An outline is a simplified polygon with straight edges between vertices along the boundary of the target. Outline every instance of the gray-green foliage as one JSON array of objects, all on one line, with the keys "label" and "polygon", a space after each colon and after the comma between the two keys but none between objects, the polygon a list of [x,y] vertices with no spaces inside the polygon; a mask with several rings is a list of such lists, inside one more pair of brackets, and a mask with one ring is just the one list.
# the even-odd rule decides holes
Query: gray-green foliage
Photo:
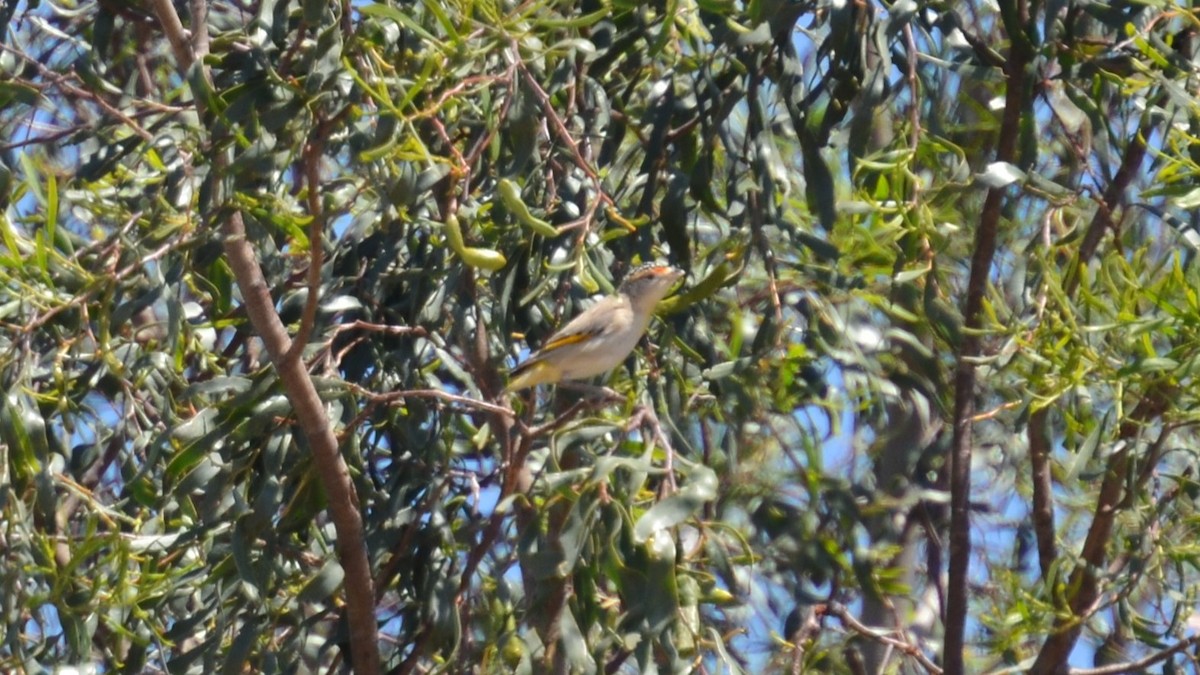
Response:
[{"label": "gray-green foliage", "polygon": [[[342,585],[321,479],[246,313],[221,245],[220,223],[240,211],[282,319],[295,332],[304,309],[314,221],[323,253],[317,322],[304,354],[354,477],[376,583],[383,664],[400,672],[703,672],[922,667],[837,617],[840,606],[936,659],[946,558],[944,457],[949,445],[964,293],[987,188],[1005,189],[998,245],[984,306],[975,431],[973,591],[968,663],[977,671],[1032,663],[1048,635],[1082,624],[1081,643],[1117,644],[1126,660],[1151,655],[1184,637],[1197,593],[1195,439],[1199,306],[1194,258],[1200,132],[1195,9],[1146,3],[832,3],[702,0],[548,2],[216,3],[209,7],[211,85],[194,69],[183,76],[154,15],[138,4],[55,4],[11,3],[0,63],[0,626],[0,669],[36,672],[57,664],[101,662],[108,672],[291,671],[346,664]],[[506,368],[638,261],[666,258],[690,271],[688,285],[664,305],[648,342],[609,381],[628,402],[578,411],[567,394],[537,403],[501,395]],[[1007,58],[1028,54],[1019,135],[1001,138]],[[1033,482],[1053,480],[1053,519],[1034,519]],[[994,164],[998,143],[1015,143],[1015,162]],[[1080,610],[1090,573],[1104,593]],[[1049,463],[1040,470],[1029,450],[1045,441]],[[474,402],[515,406],[517,420]]]}]

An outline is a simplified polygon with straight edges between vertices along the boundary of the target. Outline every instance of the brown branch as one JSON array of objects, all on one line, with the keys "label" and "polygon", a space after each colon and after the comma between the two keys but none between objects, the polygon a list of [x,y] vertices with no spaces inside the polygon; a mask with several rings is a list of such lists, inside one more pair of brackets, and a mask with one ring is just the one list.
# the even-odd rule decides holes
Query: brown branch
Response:
[{"label": "brown branch", "polygon": [[379,324],[360,320],[356,320],[351,322],[339,325],[336,329],[336,333],[357,329],[367,331],[380,332],[395,335],[413,335],[419,337],[423,337],[427,335],[426,328],[419,326],[402,326],[386,324]]},{"label": "brown branch", "polygon": [[365,335],[358,336],[346,343],[336,352],[332,351],[333,338],[345,331],[356,328],[368,331],[384,332],[396,335],[413,335],[421,337],[427,336],[427,331],[422,327],[393,326],[377,324],[356,320],[356,321],[338,326],[325,347],[328,351],[327,358],[331,360],[333,369],[339,368],[346,354],[359,344],[367,339]]},{"label": "brown branch", "polygon": [[1139,488],[1143,486],[1154,476],[1157,465],[1164,455],[1166,448],[1166,442],[1172,434],[1180,429],[1195,426],[1195,422],[1165,424],[1159,434],[1158,438],[1152,443],[1147,452],[1143,453],[1141,457],[1141,468],[1135,483]]},{"label": "brown branch", "polygon": [[82,130],[90,130],[95,127],[89,122],[87,123],[82,123],[41,136],[27,138],[17,141],[0,144],[0,151],[7,152],[12,150],[34,145],[47,145],[54,144],[63,139],[78,133]]},{"label": "brown branch", "polygon": [[1067,665],[1067,658],[1084,627],[1082,620],[1095,609],[1099,595],[1099,579],[1097,573],[1104,565],[1105,553],[1112,535],[1112,527],[1121,508],[1134,445],[1144,425],[1159,417],[1168,406],[1170,397],[1164,388],[1156,388],[1142,399],[1117,430],[1117,438],[1122,447],[1110,455],[1096,500],[1096,510],[1079,555],[1080,559],[1066,586],[1074,591],[1070,601],[1070,616],[1060,616],[1029,672],[1033,674],[1045,674],[1060,673]]},{"label": "brown branch", "polygon": [[608,205],[615,207],[615,203],[604,189],[602,180],[596,171],[583,156],[577,144],[562,120],[554,109],[549,96],[536,80],[528,69],[520,59],[519,50],[514,40],[511,51],[512,58],[525,83],[537,98],[542,110],[555,134],[570,152],[578,168],[586,174],[593,183],[597,191],[598,199]]},{"label": "brown branch", "polygon": [[1121,166],[1106,190],[1102,202],[1098,207],[1081,241],[1076,268],[1071,270],[1065,285],[1065,291],[1068,296],[1073,295],[1082,277],[1082,271],[1090,261],[1098,248],[1103,235],[1114,227],[1112,214],[1124,199],[1125,192],[1134,177],[1140,173],[1141,165],[1147,151],[1146,138],[1152,131],[1151,122],[1148,116],[1131,141]]},{"label": "brown branch", "polygon": [[[45,135],[25,138],[0,144],[0,151],[7,151],[30,146],[50,145],[83,131],[92,131],[96,128],[93,122],[87,121],[51,132],[48,131]],[[132,105],[141,105],[152,109],[138,111],[127,115],[129,119],[136,120],[162,113],[176,113],[190,110],[192,106],[169,106],[139,99],[131,102]],[[40,125],[48,129],[49,125]]]},{"label": "brown branch", "polygon": [[[108,273],[101,275],[107,284],[94,286],[76,295],[66,302],[52,307],[26,324],[16,328],[22,332],[29,334],[40,328],[61,312],[73,307],[84,307],[99,291],[114,287],[135,272],[143,269],[144,265],[157,260],[172,252],[190,245],[196,241],[195,235],[188,235],[162,245],[157,249],[119,270],[111,270],[116,263],[117,247],[116,235],[113,241],[102,254],[114,256],[108,267]],[[135,223],[141,212],[132,215],[129,224]]]},{"label": "brown branch", "polygon": [[668,438],[663,430],[661,422],[652,407],[647,405],[638,405],[624,426],[626,434],[640,427],[649,430],[648,438],[643,436],[646,452],[652,453],[656,444],[664,451],[664,479],[663,488],[672,494],[677,488],[674,473],[674,450]]},{"label": "brown branch", "polygon": [[[209,55],[209,48],[210,42],[207,28],[208,10],[208,0],[189,0],[190,19],[193,29],[190,33],[190,53],[195,56],[195,61],[200,63],[205,81],[211,86],[212,82],[209,69],[203,65],[204,58]],[[176,46],[172,42],[173,49]]]},{"label": "brown branch", "polygon": [[189,32],[184,28],[170,0],[151,0],[151,8],[157,17],[174,53],[180,72],[185,76],[198,57],[188,40]]},{"label": "brown branch", "polygon": [[388,403],[392,401],[410,398],[435,399],[455,403],[493,413],[505,417],[512,417],[515,413],[509,408],[440,390],[429,389],[419,390],[406,390],[383,393],[373,393],[356,385],[350,384],[352,389],[374,402]]},{"label": "brown branch", "polygon": [[[1118,440],[1126,442],[1124,448],[1110,455],[1098,494],[1093,518],[1080,555],[1081,559],[1067,587],[1075,592],[1068,600],[1072,616],[1060,616],[1041,649],[1030,673],[1050,674],[1063,671],[1082,629],[1081,615],[1091,611],[1098,595],[1098,581],[1096,570],[1102,568],[1114,521],[1125,495],[1124,488],[1131,463],[1129,446],[1133,444],[1143,424],[1159,416],[1165,410],[1169,396],[1165,384],[1150,388],[1118,431]],[[1124,199],[1125,192],[1139,170],[1147,149],[1145,140],[1150,132],[1150,120],[1146,119],[1131,141],[1121,166],[1106,190],[1081,243],[1077,260],[1064,285],[1066,296],[1073,296],[1081,281],[1084,270],[1098,249],[1104,234],[1114,226],[1112,215]],[[1044,503],[1039,502],[1038,485],[1051,483],[1049,461],[1033,464],[1034,510],[1052,510],[1049,491],[1042,495]],[[1031,417],[1031,433],[1039,414]],[[1040,559],[1043,534],[1038,534]]]},{"label": "brown branch", "polygon": [[321,273],[324,260],[323,253],[323,232],[326,219],[321,203],[319,164],[325,145],[325,135],[327,131],[327,122],[323,119],[318,121],[303,149],[302,160],[304,174],[307,185],[307,204],[310,216],[309,239],[309,265],[306,277],[308,292],[300,323],[293,342],[284,358],[285,362],[298,359],[311,336],[320,299]]},{"label": "brown branch", "polygon": [[918,148],[921,133],[920,114],[920,104],[922,100],[919,89],[919,83],[916,71],[919,55],[916,44],[911,23],[906,22],[903,29],[908,60],[906,78],[911,97],[910,108],[910,149],[915,152]]},{"label": "brown branch", "polygon": [[1050,456],[1052,451],[1048,415],[1050,407],[1038,409],[1032,414],[1028,423],[1027,433],[1029,445],[1032,483],[1032,500],[1031,517],[1037,545],[1039,565],[1042,579],[1048,581],[1053,564],[1057,557],[1053,505],[1053,492]]},{"label": "brown branch", "polygon": [[1146,394],[1119,428],[1117,436],[1120,447],[1109,456],[1097,498],[1097,506],[1080,554],[1080,559],[1066,587],[1075,590],[1069,599],[1070,615],[1058,618],[1029,673],[1047,675],[1063,672],[1067,665],[1067,659],[1083,628],[1083,618],[1094,610],[1099,596],[1099,578],[1097,573],[1103,566],[1114,523],[1125,495],[1125,487],[1132,460],[1132,450],[1143,426],[1161,415],[1169,405],[1169,394],[1165,388],[1157,387]]},{"label": "brown branch", "polygon": [[[507,502],[511,496],[527,494],[533,483],[533,476],[526,462],[534,440],[571,420],[581,410],[589,406],[587,399],[577,402],[550,422],[536,427],[530,427],[516,418],[511,410],[500,408],[492,422],[495,436],[503,447],[504,459],[498,504]],[[533,625],[545,647],[540,663],[541,672],[557,672],[566,653],[558,646],[558,624],[573,589],[570,576],[538,580],[529,579],[529,566],[521,566],[530,592],[528,600],[534,619]],[[468,553],[458,592],[460,598],[468,589],[479,566],[493,546],[511,513],[522,535],[536,526],[537,511],[525,500],[515,499],[510,509],[493,511],[478,542]],[[546,537],[541,545],[555,545],[566,515],[560,506],[549,508]],[[499,408],[482,402],[475,402],[485,409]],[[469,610],[469,604],[459,600],[464,613]]]},{"label": "brown branch", "polygon": [[[82,89],[68,81],[79,77],[65,75],[52,70],[37,60],[22,52],[6,45],[0,45],[0,49],[21,59],[38,70],[39,74],[47,80],[50,84],[59,88],[68,95],[80,100],[85,100],[93,102],[105,113],[127,126],[144,141],[151,142],[154,137],[133,118],[115,107],[96,92]],[[40,92],[45,95],[44,91]]]},{"label": "brown branch", "polygon": [[[970,515],[970,470],[973,440],[972,419],[975,413],[976,378],[975,359],[981,355],[982,310],[988,286],[988,277],[993,263],[1003,200],[1003,188],[991,188],[986,196],[976,233],[963,314],[964,330],[955,370],[954,396],[953,439],[947,463],[950,499],[949,565],[943,661],[946,673],[957,675],[964,673],[965,626],[969,611]],[[1026,41],[1010,34],[1013,46],[1005,63],[1005,106],[997,145],[996,160],[1010,163],[1015,157],[1020,130],[1020,119],[1026,107],[1026,69],[1031,58]],[[1029,12],[1024,0],[1019,0],[1012,10],[1023,17]]]},{"label": "brown branch", "polygon": [[[496,128],[492,125],[488,125],[462,159],[463,167],[465,171],[462,177],[462,191],[464,195],[470,193],[473,168],[486,148],[489,147],[496,132]],[[506,121],[509,109],[516,95],[515,65],[510,65],[505,74],[494,78],[489,84],[496,83],[503,83],[508,85],[508,95],[504,96],[498,113],[495,119]]]},{"label": "brown branch", "polygon": [[561,413],[557,415],[549,421],[537,426],[527,428],[524,433],[533,438],[537,438],[547,435],[571,422],[578,413],[591,405],[587,400],[578,400]]},{"label": "brown branch", "polygon": [[311,448],[320,479],[327,494],[330,511],[337,533],[336,543],[340,562],[345,572],[345,585],[354,672],[373,675],[379,672],[379,659],[371,567],[368,559],[358,498],[347,466],[341,454],[324,405],[309,374],[299,359],[285,360],[291,342],[274,306],[269,289],[246,236],[241,214],[234,211],[222,225],[226,256],[233,270],[252,324],[266,346],[295,413],[295,417]]},{"label": "brown branch", "polygon": [[[294,411],[297,422],[311,449],[318,474],[327,495],[330,513],[337,532],[336,544],[339,560],[345,574],[346,611],[350,636],[350,661],[354,672],[365,675],[378,675],[380,668],[374,594],[359,502],[348,468],[340,452],[327,412],[311,378],[300,359],[285,359],[292,344],[273,303],[270,291],[246,234],[241,212],[233,211],[221,223],[224,251],[236,280],[252,325],[266,347]],[[207,0],[191,0],[191,15],[194,22],[191,43],[170,0],[151,0],[151,6],[170,42],[183,75],[196,63],[202,64],[208,49]],[[212,160],[214,172],[219,176],[227,166],[224,156],[215,152]],[[208,70],[202,66],[201,76],[207,83],[212,81]],[[199,111],[205,113],[201,97],[195,97]]]},{"label": "brown branch", "polygon": [[1200,643],[1200,635],[1194,635],[1191,637],[1183,640],[1168,648],[1145,657],[1136,661],[1114,664],[1093,668],[1073,668],[1068,671],[1070,675],[1119,675],[1125,673],[1143,672],[1145,668],[1160,662],[1164,661],[1172,656]]},{"label": "brown branch", "polygon": [[[499,415],[496,419],[496,436],[504,447],[504,461],[503,474],[497,504],[505,502],[510,496],[523,493],[528,489],[529,478],[528,469],[523,465],[532,447],[533,438],[521,424],[521,433],[515,435],[511,433],[516,420],[509,410],[507,415]],[[469,586],[476,570],[498,535],[509,512],[496,509],[491,515],[479,543],[469,552],[461,579],[458,594],[461,598]],[[527,510],[519,501],[513,503],[513,508],[519,512]]]},{"label": "brown branch", "polygon": [[927,672],[933,675],[940,675],[945,671],[932,661],[919,646],[891,636],[886,632],[879,631],[864,625],[856,619],[846,607],[836,602],[830,602],[825,607],[823,613],[837,617],[847,628],[862,636],[895,649],[917,661]]}]

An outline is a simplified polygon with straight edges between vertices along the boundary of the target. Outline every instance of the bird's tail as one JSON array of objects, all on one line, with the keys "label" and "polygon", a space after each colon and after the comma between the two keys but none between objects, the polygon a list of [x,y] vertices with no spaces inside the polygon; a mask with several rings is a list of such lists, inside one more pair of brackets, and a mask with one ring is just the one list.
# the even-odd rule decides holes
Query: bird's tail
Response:
[{"label": "bird's tail", "polygon": [[506,394],[542,384],[558,382],[561,378],[561,370],[542,360],[532,359],[521,364],[511,372],[509,381],[504,390]]}]

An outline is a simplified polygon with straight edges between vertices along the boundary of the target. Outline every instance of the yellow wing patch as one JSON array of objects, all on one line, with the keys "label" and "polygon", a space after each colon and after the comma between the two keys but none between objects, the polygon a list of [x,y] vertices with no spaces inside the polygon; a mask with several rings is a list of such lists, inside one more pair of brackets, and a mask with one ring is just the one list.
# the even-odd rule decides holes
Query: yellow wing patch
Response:
[{"label": "yellow wing patch", "polygon": [[542,346],[539,350],[540,354],[556,349],[581,342],[591,337],[595,333],[587,332],[582,332],[578,333],[574,333],[558,337]]}]

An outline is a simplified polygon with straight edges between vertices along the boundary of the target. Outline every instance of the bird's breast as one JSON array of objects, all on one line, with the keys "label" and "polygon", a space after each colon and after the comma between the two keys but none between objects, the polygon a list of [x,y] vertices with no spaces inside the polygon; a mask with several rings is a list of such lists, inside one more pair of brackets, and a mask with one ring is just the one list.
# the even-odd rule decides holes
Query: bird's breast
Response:
[{"label": "bird's breast", "polygon": [[621,316],[616,318],[599,334],[586,345],[581,345],[579,356],[564,371],[564,379],[584,379],[610,371],[623,362],[636,346],[647,327],[644,323],[636,321],[632,316]]}]

